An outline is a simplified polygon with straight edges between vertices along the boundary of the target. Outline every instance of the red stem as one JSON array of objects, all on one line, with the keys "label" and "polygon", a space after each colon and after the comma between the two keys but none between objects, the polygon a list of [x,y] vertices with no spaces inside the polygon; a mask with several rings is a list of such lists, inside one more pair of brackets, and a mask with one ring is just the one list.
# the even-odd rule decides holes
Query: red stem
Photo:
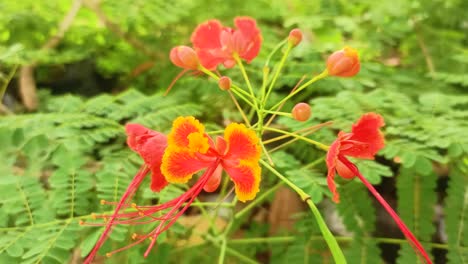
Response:
[{"label": "red stem", "polygon": [[415,249],[417,253],[419,252],[420,256],[423,257],[428,264],[433,264],[430,258],[418,240],[409,229],[394,210],[390,206],[386,201],[359,171],[357,167],[345,157],[340,155],[339,160],[359,178],[374,196],[390,215],[394,220],[399,227],[402,232],[407,238]]}]

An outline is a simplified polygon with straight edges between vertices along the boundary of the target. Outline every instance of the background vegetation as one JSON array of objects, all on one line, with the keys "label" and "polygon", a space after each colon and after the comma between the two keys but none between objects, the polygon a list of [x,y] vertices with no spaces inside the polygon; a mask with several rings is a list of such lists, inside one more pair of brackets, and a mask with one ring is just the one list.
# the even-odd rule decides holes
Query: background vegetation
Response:
[{"label": "background vegetation", "polygon": [[[136,122],[167,133],[173,119],[180,115],[197,115],[212,129],[223,127],[225,122],[241,120],[228,96],[217,88],[215,82],[195,77],[184,77],[167,98],[161,95],[178,71],[167,59],[171,46],[188,43],[193,27],[206,19],[217,18],[230,25],[237,15],[248,15],[257,19],[264,38],[261,54],[248,68],[249,76],[258,82],[265,57],[292,28],[299,27],[304,33],[304,40],[291,54],[274,96],[287,94],[304,74],[319,73],[324,67],[324,60],[329,53],[347,44],[361,51],[362,67],[360,74],[352,79],[327,78],[310,88],[284,107],[289,110],[297,101],[308,101],[312,105],[313,117],[308,124],[334,120],[332,127],[315,133],[310,137],[330,145],[338,129],[349,130],[350,125],[363,112],[375,111],[385,116],[387,145],[376,161],[357,162],[361,171],[385,196],[432,254],[436,263],[468,263],[468,47],[468,2],[463,0],[321,1],[278,0],[268,1],[201,0],[153,1],[106,0],[42,1],[0,1],[0,90],[4,95],[0,121],[0,263],[79,263],[97,238],[101,229],[79,226],[77,221],[90,218],[92,212],[109,211],[113,208],[98,205],[100,199],[117,201],[142,161],[126,147],[123,126],[126,122]],[[393,224],[359,182],[341,182],[341,204],[331,205],[325,179],[324,153],[305,144],[295,144],[294,147],[275,152],[276,166],[296,184],[308,192],[321,209],[344,251],[349,263],[417,263],[416,256]],[[230,221],[235,227],[230,235],[226,263],[331,263],[332,259],[310,213],[302,210],[300,201],[280,185],[274,175],[264,174],[259,203],[244,214],[240,207],[224,201],[214,225],[220,227]],[[219,242],[205,235],[212,218],[201,215],[199,206],[213,213],[216,209],[201,203],[163,237],[156,251],[147,260],[142,257],[143,245],[111,257],[105,263],[212,263],[217,261]],[[164,201],[181,193],[184,187],[172,186],[160,194],[154,194],[144,186],[135,199],[141,203]],[[135,228],[122,226],[116,229],[102,252],[126,245]],[[283,117],[276,125],[295,130],[307,126]],[[224,73],[234,78],[239,74],[235,69]],[[211,197],[202,195],[201,202],[210,201]]]}]

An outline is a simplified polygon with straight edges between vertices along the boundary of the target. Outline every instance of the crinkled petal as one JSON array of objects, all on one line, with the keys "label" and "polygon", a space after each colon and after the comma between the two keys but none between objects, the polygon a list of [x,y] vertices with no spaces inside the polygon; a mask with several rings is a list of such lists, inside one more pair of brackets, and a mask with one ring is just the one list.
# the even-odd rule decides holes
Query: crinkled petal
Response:
[{"label": "crinkled petal", "polygon": [[167,146],[167,137],[163,134],[159,133],[147,139],[142,143],[138,146],[137,151],[143,159],[148,166],[152,169],[157,168],[161,165],[163,155],[165,150]]},{"label": "crinkled petal", "polygon": [[223,166],[229,176],[235,185],[235,191],[237,196],[239,200],[243,202],[254,199],[256,195],[259,191],[259,187],[261,179],[260,175],[262,170],[257,162],[240,161],[237,165],[233,166],[227,164],[223,162]]},{"label": "crinkled petal", "polygon": [[176,148],[168,147],[163,157],[161,169],[162,173],[168,182],[173,183],[185,183],[197,172],[209,166],[214,161],[210,160],[203,160],[199,158],[196,154],[187,149]]},{"label": "crinkled petal", "polygon": [[191,41],[195,49],[216,49],[221,48],[220,38],[220,34],[223,27],[221,23],[217,20],[209,20],[205,22],[197,26],[197,27],[192,34]]},{"label": "crinkled petal", "polygon": [[138,152],[138,147],[148,139],[155,135],[160,134],[159,132],[151,130],[152,129],[147,128],[142,125],[133,123],[125,124],[125,128],[127,136],[127,143],[130,148],[135,151]]},{"label": "crinkled petal", "polygon": [[340,140],[338,139],[332,143],[327,153],[326,160],[326,164],[328,169],[327,178],[327,183],[330,190],[333,196],[333,201],[337,203],[339,202],[339,195],[337,192],[337,190],[334,179],[336,172],[336,168],[338,159],[338,155],[340,154],[339,148],[340,150]]},{"label": "crinkled petal", "polygon": [[168,136],[168,145],[172,147],[185,148],[189,148],[189,140],[188,136],[192,133],[199,133],[204,134],[204,126],[196,119],[192,115],[187,117],[178,117],[173,123],[172,129]]},{"label": "crinkled petal", "polygon": [[385,143],[383,134],[379,129],[384,126],[384,121],[382,117],[378,114],[374,113],[367,113],[362,116],[352,127],[352,135],[348,140],[358,142],[351,147],[341,151],[341,154],[352,157],[369,159],[373,159],[375,155],[378,151],[384,147]]},{"label": "crinkled petal", "polygon": [[261,154],[260,148],[258,144],[259,139],[258,138],[254,131],[249,129],[243,124],[232,123],[225,128],[224,138],[227,144],[227,152],[226,157],[230,159],[249,160],[253,162],[258,162]]},{"label": "crinkled petal", "polygon": [[238,29],[236,33],[238,32],[241,34],[234,34],[233,39],[234,37],[233,43],[235,43],[235,51],[238,52],[239,56],[249,62],[257,56],[259,52],[262,41],[261,33],[257,25],[255,20],[249,17],[237,17],[234,21],[237,28]]}]

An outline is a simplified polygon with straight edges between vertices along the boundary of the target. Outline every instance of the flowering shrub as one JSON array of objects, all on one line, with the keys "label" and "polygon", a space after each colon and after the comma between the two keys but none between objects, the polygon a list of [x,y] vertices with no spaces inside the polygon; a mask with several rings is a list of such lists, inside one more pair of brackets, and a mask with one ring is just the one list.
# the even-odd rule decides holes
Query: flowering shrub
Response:
[{"label": "flowering shrub", "polygon": [[[116,225],[147,225],[157,223],[154,229],[145,234],[133,233],[131,244],[106,254],[109,256],[149,240],[149,245],[143,256],[148,256],[161,234],[169,229],[190,206],[202,191],[213,192],[220,186],[222,171],[226,172],[233,183],[237,200],[244,202],[253,200],[261,189],[260,185],[262,172],[260,165],[275,175],[297,193],[313,212],[315,219],[336,263],[347,263],[337,242],[310,197],[287,177],[275,168],[275,161],[262,137],[266,131],[282,134],[268,141],[273,142],[289,138],[288,144],[298,139],[326,151],[327,181],[334,202],[340,202],[334,178],[336,173],[349,181],[357,176],[389,213],[416,251],[426,263],[433,263],[421,244],[399,217],[348,158],[372,159],[385,146],[384,137],[380,129],[384,124],[383,117],[375,113],[364,114],[352,128],[352,133],[340,132],[337,138],[330,146],[306,137],[308,130],[292,132],[276,128],[271,124],[277,116],[283,116],[306,123],[311,114],[310,106],[303,103],[297,104],[291,111],[282,112],[285,103],[313,84],[329,76],[342,77],[352,77],[360,71],[360,63],[357,51],[347,47],[328,56],[324,70],[304,83],[299,82],[288,95],[281,99],[272,101],[271,93],[285,65],[286,59],[293,48],[299,45],[303,36],[299,29],[294,29],[278,48],[272,51],[272,55],[284,47],[283,58],[270,76],[270,68],[266,62],[263,72],[263,83],[257,87],[253,85],[244,66],[244,61],[249,63],[258,56],[262,42],[262,36],[255,20],[248,17],[239,17],[234,19],[235,28],[225,27],[217,20],[210,20],[199,25],[191,36],[193,47],[179,46],[171,49],[170,60],[184,71],[174,79],[178,80],[186,71],[193,71],[207,76],[217,81],[221,89],[229,94],[244,120],[245,124],[231,123],[224,129],[224,136],[212,137],[198,120],[191,116],[175,118],[172,129],[168,136],[137,124],[126,125],[128,146],[140,155],[144,162],[118,203],[101,201],[105,204],[116,204],[113,214],[95,215],[95,218],[104,219],[104,223],[81,223],[85,225],[104,226],[104,230],[85,262],[90,264]],[[187,184],[196,173],[201,173],[197,180],[183,194],[167,202],[154,205],[139,205],[132,202],[132,197],[146,175],[151,174],[151,190],[157,193],[169,184]],[[227,69],[237,66],[245,82],[245,86],[239,85],[226,76],[221,76],[216,70],[222,66]],[[321,128],[328,124],[311,124],[310,130]],[[227,243],[224,236],[223,245]]]}]

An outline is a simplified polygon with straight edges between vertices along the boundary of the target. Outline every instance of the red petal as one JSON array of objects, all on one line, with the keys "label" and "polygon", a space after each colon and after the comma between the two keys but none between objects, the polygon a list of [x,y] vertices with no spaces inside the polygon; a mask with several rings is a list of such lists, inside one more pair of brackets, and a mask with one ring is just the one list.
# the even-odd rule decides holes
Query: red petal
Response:
[{"label": "red petal", "polygon": [[253,162],[258,162],[261,154],[260,149],[258,145],[258,138],[254,131],[247,128],[242,124],[232,123],[225,128],[224,138],[227,144],[227,150],[226,158],[230,159],[249,160]]},{"label": "red petal", "polygon": [[327,180],[328,186],[333,196],[333,201],[337,203],[339,203],[339,194],[337,193],[336,186],[334,180],[338,158],[340,146],[340,140],[338,139],[332,143],[327,153],[326,159],[326,163],[328,170],[327,176]]},{"label": "red petal", "polygon": [[367,113],[360,117],[357,123],[352,126],[352,135],[348,140],[358,142],[357,144],[353,144],[353,146],[345,150],[342,150],[340,153],[346,156],[350,156],[360,158],[373,159],[375,155],[378,151],[384,147],[384,137],[382,133],[379,129],[384,126],[384,122],[383,118],[379,115],[375,113]]},{"label": "red petal", "polygon": [[223,27],[221,23],[217,20],[209,20],[197,26],[197,27],[192,34],[191,41],[195,49],[216,49],[221,48],[220,38],[220,34]]},{"label": "red petal", "polygon": [[212,164],[212,160],[200,160],[197,156],[187,149],[181,149],[168,147],[164,155],[162,163],[161,170],[167,181],[173,183],[185,183],[197,172],[207,167]]},{"label": "red petal", "polygon": [[237,28],[236,33],[238,32],[241,34],[234,34],[233,39],[234,37],[233,43],[234,41],[235,50],[239,55],[242,58],[249,62],[257,56],[259,52],[262,41],[260,30],[258,28],[255,20],[249,17],[237,17],[234,21]]},{"label": "red petal", "polygon": [[154,168],[152,168],[151,181],[151,189],[153,192],[157,192],[161,191],[164,187],[168,185],[168,183],[161,172],[159,165],[158,167]]},{"label": "red petal", "polygon": [[130,148],[135,151],[137,151],[138,146],[142,144],[147,138],[159,133],[159,132],[154,131],[147,128],[142,125],[138,124],[130,123],[125,125],[125,129],[127,134],[127,143]]},{"label": "red petal", "polygon": [[236,166],[231,166],[223,162],[223,166],[226,171],[235,185],[235,191],[239,201],[245,202],[245,201],[254,199],[259,188],[261,177],[260,178],[261,169],[257,162],[252,162],[242,161]]}]

